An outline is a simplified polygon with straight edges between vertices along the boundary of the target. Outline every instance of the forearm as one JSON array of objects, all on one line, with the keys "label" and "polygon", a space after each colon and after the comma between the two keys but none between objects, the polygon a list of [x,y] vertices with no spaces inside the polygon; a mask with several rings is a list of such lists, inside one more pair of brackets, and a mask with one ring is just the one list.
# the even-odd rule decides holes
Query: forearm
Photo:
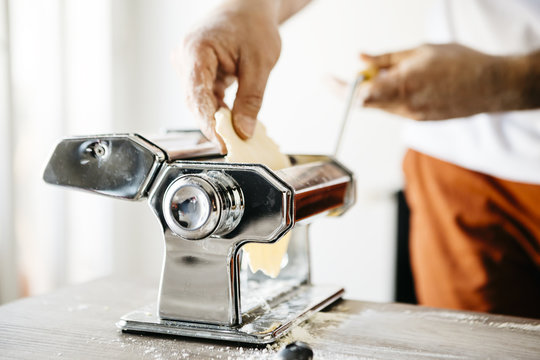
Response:
[{"label": "forearm", "polygon": [[499,112],[540,108],[540,50],[522,56],[495,56],[486,54],[458,44],[447,44],[431,45],[427,44],[413,49],[376,56],[365,57],[373,66],[385,69],[384,76],[377,76],[364,87],[363,105],[377,108],[416,120],[441,120],[466,117],[480,113]]},{"label": "forearm", "polygon": [[540,49],[534,52],[525,56],[523,61],[525,70],[522,88],[522,101],[521,105],[522,109],[529,109],[540,108]]},{"label": "forearm", "polygon": [[284,22],[305,7],[312,0],[226,0],[223,4],[225,7],[230,6],[238,6],[262,10],[279,24]]},{"label": "forearm", "polygon": [[294,15],[306,6],[312,0],[277,0],[279,3],[279,23],[282,23]]},{"label": "forearm", "polygon": [[495,79],[494,84],[498,84],[500,96],[493,104],[494,108],[490,111],[499,111],[522,110],[540,108],[540,51],[536,51],[526,55],[519,56],[503,57],[502,66],[499,74],[493,72],[492,75]]}]

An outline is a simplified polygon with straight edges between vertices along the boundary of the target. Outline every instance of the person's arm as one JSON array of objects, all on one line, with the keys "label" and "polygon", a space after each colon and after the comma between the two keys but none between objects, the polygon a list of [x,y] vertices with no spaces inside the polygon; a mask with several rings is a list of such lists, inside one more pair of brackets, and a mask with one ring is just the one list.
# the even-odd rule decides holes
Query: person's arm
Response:
[{"label": "person's arm", "polygon": [[468,116],[480,113],[540,108],[540,51],[521,56],[491,56],[457,44],[424,45],[414,49],[376,56],[362,55],[363,59],[381,69],[380,74],[371,81],[363,85],[360,92],[364,106],[376,108],[417,120],[440,120]]},{"label": "person's arm", "polygon": [[310,0],[227,0],[190,32],[186,37],[182,48],[174,61],[182,79],[188,106],[195,115],[202,131],[209,139],[221,144],[222,151],[225,152],[224,144],[215,131],[214,114],[220,106],[225,106],[223,101],[225,89],[236,80],[239,84],[232,111],[235,130],[244,139],[252,136],[270,72],[279,58],[281,46],[278,25],[305,6]]},{"label": "person's arm", "polygon": [[520,57],[515,60],[522,64],[519,65],[523,70],[523,85],[521,91],[523,95],[522,101],[519,105],[519,109],[531,109],[540,108],[540,49],[530,54]]}]

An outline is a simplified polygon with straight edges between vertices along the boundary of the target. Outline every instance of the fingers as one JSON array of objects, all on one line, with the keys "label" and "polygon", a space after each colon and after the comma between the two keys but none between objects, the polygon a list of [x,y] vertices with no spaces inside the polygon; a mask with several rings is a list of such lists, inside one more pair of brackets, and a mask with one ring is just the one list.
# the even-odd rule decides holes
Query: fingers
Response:
[{"label": "fingers", "polygon": [[366,62],[369,66],[382,70],[375,76],[371,80],[366,82],[361,85],[358,94],[365,107],[374,107],[389,111],[394,105],[404,100],[405,90],[402,85],[401,70],[398,65],[413,54],[414,49],[395,52],[374,56],[363,53],[360,54],[361,59]]},{"label": "fingers", "polygon": [[417,120],[424,120],[428,118],[433,118],[433,114],[430,110],[436,102],[436,93],[433,89],[440,91],[443,87],[435,85],[433,79],[439,76],[441,66],[440,62],[435,61],[437,53],[437,47],[427,44],[413,49],[374,56],[364,54],[360,55],[362,59],[372,66],[382,69],[379,74],[367,82],[361,85],[359,94],[364,106],[379,109],[402,116]]},{"label": "fingers", "polygon": [[250,138],[253,134],[255,129],[258,113],[262,104],[263,97],[267,81],[272,67],[250,59],[241,59],[238,71],[238,89],[232,112],[233,114],[233,123],[236,133],[243,139]]},{"label": "fingers", "polygon": [[375,56],[363,53],[360,54],[360,58],[367,63],[374,66],[379,69],[387,69],[393,67],[399,63],[403,60],[407,58],[413,53],[414,49],[409,49],[411,50],[407,50],[389,53],[384,54]]},{"label": "fingers", "polygon": [[381,104],[391,102],[397,102],[401,100],[402,94],[401,90],[399,72],[394,70],[383,72],[371,80],[361,85],[358,94],[363,103],[364,106],[369,107],[377,107]]},{"label": "fingers", "polygon": [[423,94],[426,92],[415,87],[413,83],[402,78],[402,74],[396,69],[392,69],[380,75],[370,82],[361,85],[359,92],[359,96],[363,101],[363,106],[371,108],[375,108],[404,117],[416,120],[427,120],[426,108],[426,99],[430,97]]},{"label": "fingers", "polygon": [[218,104],[218,108],[223,107],[228,107],[224,100],[226,91],[235,81],[236,77],[224,74],[220,75],[218,71],[218,75],[214,87],[214,94],[216,98]]},{"label": "fingers", "polygon": [[218,62],[217,56],[211,47],[196,43],[196,44],[186,46],[183,56],[175,61],[184,84],[185,93],[187,105],[194,115],[203,134],[210,140],[219,145],[222,153],[226,153],[226,148],[224,143],[220,136],[215,132],[215,122],[214,115],[218,107],[223,104],[219,97],[223,90],[215,86],[217,74]]}]

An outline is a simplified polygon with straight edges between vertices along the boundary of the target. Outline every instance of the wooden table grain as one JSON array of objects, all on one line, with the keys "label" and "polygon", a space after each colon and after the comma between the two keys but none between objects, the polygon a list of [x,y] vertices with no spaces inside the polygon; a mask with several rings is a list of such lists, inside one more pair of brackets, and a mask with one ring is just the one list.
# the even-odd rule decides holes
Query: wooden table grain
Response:
[{"label": "wooden table grain", "polygon": [[275,359],[277,351],[293,340],[303,340],[311,345],[315,353],[314,359],[540,359],[540,320],[444,310],[399,304],[384,304],[347,300],[342,301],[295,328],[285,338],[270,346],[248,346],[240,344],[163,336],[153,336],[121,333],[114,325],[123,314],[154,301],[157,295],[157,284],[150,282],[109,278],[60,290],[47,295],[20,300],[0,307],[0,358],[11,359]]}]

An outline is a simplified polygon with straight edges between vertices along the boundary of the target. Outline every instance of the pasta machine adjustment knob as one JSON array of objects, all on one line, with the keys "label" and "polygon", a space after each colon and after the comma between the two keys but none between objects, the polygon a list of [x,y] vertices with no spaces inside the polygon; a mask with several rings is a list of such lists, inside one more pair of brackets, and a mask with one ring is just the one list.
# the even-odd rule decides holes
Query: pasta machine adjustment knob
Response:
[{"label": "pasta machine adjustment knob", "polygon": [[230,176],[220,171],[209,171],[201,174],[182,176],[172,182],[167,189],[163,198],[163,212],[166,223],[174,233],[186,239],[193,240],[203,239],[211,235],[226,235],[236,228],[242,217],[244,210],[244,197],[241,189],[235,180]]}]

